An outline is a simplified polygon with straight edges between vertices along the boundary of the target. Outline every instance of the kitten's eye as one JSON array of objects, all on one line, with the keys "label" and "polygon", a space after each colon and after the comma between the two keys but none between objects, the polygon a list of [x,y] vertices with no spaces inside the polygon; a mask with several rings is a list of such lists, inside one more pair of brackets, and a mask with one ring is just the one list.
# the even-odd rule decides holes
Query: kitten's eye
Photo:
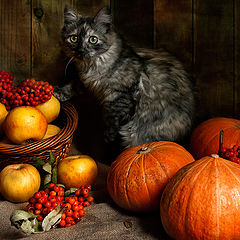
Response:
[{"label": "kitten's eye", "polygon": [[76,43],[78,40],[78,36],[76,35],[72,35],[71,37],[70,35],[70,40],[72,43]]},{"label": "kitten's eye", "polygon": [[96,44],[98,42],[98,38],[95,36],[90,36],[89,39],[89,43],[94,44]]}]

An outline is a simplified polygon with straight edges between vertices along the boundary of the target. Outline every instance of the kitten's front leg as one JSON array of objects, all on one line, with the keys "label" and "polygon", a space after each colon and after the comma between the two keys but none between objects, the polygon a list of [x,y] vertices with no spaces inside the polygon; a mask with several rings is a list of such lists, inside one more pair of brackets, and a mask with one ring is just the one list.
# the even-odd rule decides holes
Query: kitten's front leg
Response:
[{"label": "kitten's front leg", "polygon": [[107,142],[111,142],[115,140],[117,137],[119,133],[120,127],[125,124],[130,120],[134,110],[134,102],[129,99],[130,98],[122,97],[120,96],[113,101],[105,102],[104,107],[104,114],[103,114],[105,126],[106,126],[105,135],[105,139]]},{"label": "kitten's front leg", "polygon": [[113,113],[110,109],[104,109],[103,119],[104,121],[105,126],[104,137],[106,142],[113,142],[117,137],[119,129],[119,119],[117,115]]}]

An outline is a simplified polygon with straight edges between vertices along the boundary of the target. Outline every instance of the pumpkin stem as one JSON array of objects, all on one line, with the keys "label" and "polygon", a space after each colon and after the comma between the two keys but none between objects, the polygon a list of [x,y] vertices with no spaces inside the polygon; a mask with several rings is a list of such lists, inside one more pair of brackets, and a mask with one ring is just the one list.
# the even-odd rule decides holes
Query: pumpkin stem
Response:
[{"label": "pumpkin stem", "polygon": [[211,154],[211,157],[216,158],[214,159],[219,158],[219,155],[217,154]]},{"label": "pumpkin stem", "polygon": [[219,140],[219,144],[218,155],[222,154],[221,153],[221,149],[223,145],[223,135],[224,131],[222,130],[220,131]]},{"label": "pumpkin stem", "polygon": [[138,150],[137,154],[140,154],[148,152],[151,150],[148,146],[143,146],[142,148]]}]

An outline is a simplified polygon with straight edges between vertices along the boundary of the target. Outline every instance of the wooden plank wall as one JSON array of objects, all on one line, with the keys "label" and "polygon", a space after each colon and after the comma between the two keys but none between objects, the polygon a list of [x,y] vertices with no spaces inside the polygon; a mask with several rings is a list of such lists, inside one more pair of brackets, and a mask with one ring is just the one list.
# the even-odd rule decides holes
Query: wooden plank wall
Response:
[{"label": "wooden plank wall", "polygon": [[219,1],[215,0],[210,1],[206,0],[178,0],[134,0],[130,1],[124,0],[64,0],[60,1],[46,0],[0,0],[0,68],[10,72],[20,81],[29,76],[55,83],[64,79],[64,72],[66,61],[60,45],[60,32],[63,21],[63,10],[65,5],[69,5],[88,15],[94,14],[102,7],[106,5],[111,7],[115,25],[130,43],[139,47],[152,47],[156,48],[163,47],[178,57],[183,63],[186,68],[194,77],[198,90],[197,112],[202,119],[214,116],[225,116],[240,117],[240,94],[238,90],[240,86],[239,68],[240,60],[240,36],[239,32],[240,22],[239,10],[240,4],[237,0],[223,0]]},{"label": "wooden plank wall", "polygon": [[11,5],[8,0],[1,0],[0,3],[0,66],[1,70],[6,70],[13,74],[19,78],[23,77],[30,74],[31,70],[31,56],[30,52],[31,46],[31,10],[29,5],[26,0],[11,1]]},{"label": "wooden plank wall", "polygon": [[4,0],[0,0],[0,68],[4,70],[8,71],[14,75],[17,81],[21,81],[27,77],[33,77],[55,83],[64,78],[64,71],[66,63],[66,60],[61,50],[60,41],[60,34],[63,23],[63,17],[64,7],[67,5],[82,12],[87,15],[95,14],[102,6],[110,6],[110,0],[83,0],[79,1],[75,0],[64,0],[60,1],[50,0],[16,0],[12,1]]},{"label": "wooden plank wall", "polygon": [[239,92],[240,86],[240,34],[239,30],[240,26],[240,3],[239,1],[235,1],[234,10],[234,54],[235,58],[234,59],[234,98],[235,99],[234,104],[235,109],[234,110],[235,115],[240,116],[240,90]]},{"label": "wooden plank wall", "polygon": [[[155,48],[164,48],[181,60],[186,68],[192,75],[196,83],[197,93],[197,114],[199,121],[212,117],[219,116],[240,117],[240,95],[238,90],[240,86],[239,71],[240,66],[239,57],[240,48],[239,27],[240,27],[239,14],[240,5],[238,0],[229,1],[225,0],[219,1],[215,0],[211,1],[203,0],[199,1],[195,0],[183,0],[179,1],[175,0],[170,1],[166,0],[156,0],[152,1],[152,8],[153,22],[152,27],[144,21],[150,21],[150,18],[143,18],[144,14],[149,11],[146,7],[141,8],[137,8],[137,15],[133,7],[128,7],[128,0],[117,1],[117,7],[121,6],[124,11],[119,11],[114,8],[119,15],[115,16],[117,25],[126,35],[128,40],[133,43],[134,37],[140,34],[147,41],[141,40],[143,46],[148,47],[152,45]],[[135,21],[127,23],[125,16],[130,16],[131,12]],[[133,26],[140,23],[144,25],[141,31]],[[152,41],[146,39],[152,34]],[[122,25],[126,25],[125,29]]]},{"label": "wooden plank wall", "polygon": [[199,90],[200,105],[201,112],[206,111],[206,116],[211,115],[215,115],[228,116],[234,114],[234,75],[233,71],[234,61],[234,33],[233,28],[234,24],[233,19],[233,1],[223,0],[220,2],[216,0],[210,1],[195,1],[194,14],[194,23],[193,27],[194,33],[194,67],[193,72],[198,84]]},{"label": "wooden plank wall", "polygon": [[114,20],[114,24],[118,30],[128,42],[132,44],[137,47],[144,47],[153,48],[153,34],[154,28],[153,30],[154,25],[153,23],[154,19],[153,8],[153,1],[141,0],[128,1],[126,0],[112,0],[111,3],[112,11]]},{"label": "wooden plank wall", "polygon": [[177,0],[170,1],[164,0],[155,0],[154,3],[154,47],[157,48],[161,47],[169,51],[182,61],[187,68],[191,70],[192,64],[193,50],[192,27],[192,0],[183,0],[179,1]]}]

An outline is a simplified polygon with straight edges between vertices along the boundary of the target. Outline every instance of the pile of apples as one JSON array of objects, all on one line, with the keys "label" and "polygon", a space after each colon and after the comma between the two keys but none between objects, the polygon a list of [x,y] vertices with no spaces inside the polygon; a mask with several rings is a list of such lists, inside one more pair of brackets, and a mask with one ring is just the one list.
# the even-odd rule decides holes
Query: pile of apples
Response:
[{"label": "pile of apples", "polygon": [[4,135],[2,142],[6,143],[23,144],[30,140],[43,140],[56,134],[61,130],[58,126],[51,124],[58,116],[60,112],[60,103],[58,99],[53,96],[53,87],[47,82],[41,81],[37,81],[34,79],[26,79],[16,87],[13,86],[13,77],[8,72],[0,71],[0,136]]},{"label": "pile of apples", "polygon": [[[38,220],[43,230],[46,222],[53,218],[51,214],[58,214],[56,209],[59,208],[62,213],[60,217],[60,226],[67,227],[79,221],[85,212],[82,208],[91,205],[93,198],[85,192],[91,190],[85,186],[93,185],[98,175],[98,167],[95,161],[90,157],[86,155],[73,155],[60,160],[57,162],[53,161],[43,162],[40,169],[35,163],[31,164],[19,163],[6,166],[0,173],[0,194],[6,200],[14,203],[29,202],[25,210],[20,210],[24,214],[30,214],[30,219]],[[13,86],[13,78],[8,72],[0,71],[0,137],[3,137],[0,143],[23,144],[33,141],[45,139],[58,133],[61,129],[57,126],[51,124],[58,116],[60,112],[60,103],[58,99],[53,96],[53,88],[49,83],[32,79],[26,79],[16,87]],[[54,184],[45,181],[46,175],[50,175],[51,182],[54,178]],[[11,216],[18,214],[19,210],[15,210]],[[70,197],[65,196],[70,190]],[[17,221],[18,224],[23,221]],[[41,194],[40,197],[35,196]],[[71,204],[71,209],[68,205]]]},{"label": "pile of apples", "polygon": [[[0,192],[3,198],[13,203],[26,202],[26,209],[13,211],[10,218],[11,224],[25,233],[29,235],[29,228],[25,226],[26,216],[28,216],[36,226],[40,226],[41,230],[36,231],[47,231],[55,226],[65,227],[69,227],[80,221],[85,214],[84,208],[90,206],[94,199],[88,194],[97,177],[98,173],[98,168],[96,162],[90,157],[86,155],[73,155],[60,160],[60,161],[57,165],[57,183],[49,182],[47,185],[41,186],[41,179],[42,177],[36,167],[30,164],[14,164],[6,166],[0,173]],[[35,226],[30,233],[34,233],[35,229]],[[52,218],[56,219],[50,224]],[[32,223],[28,223],[33,227]]]},{"label": "pile of apples", "polygon": [[[24,233],[29,234],[29,229],[26,225],[26,215],[34,222],[29,223],[33,228],[30,233],[35,233],[36,228],[32,224],[36,225],[38,229],[37,232],[47,231],[56,226],[65,227],[69,227],[80,221],[85,214],[84,208],[90,206],[94,199],[89,194],[92,185],[95,181],[98,174],[98,168],[96,162],[90,157],[86,155],[75,155],[61,159],[57,166],[57,183],[50,182],[46,185],[42,186],[41,183],[42,174],[40,174],[36,167],[30,164],[14,164],[6,166],[0,173],[0,192],[3,198],[13,203],[26,202],[26,206],[25,210],[17,210],[13,211],[10,218],[11,224],[24,232]],[[54,222],[51,221],[54,217]]]}]

